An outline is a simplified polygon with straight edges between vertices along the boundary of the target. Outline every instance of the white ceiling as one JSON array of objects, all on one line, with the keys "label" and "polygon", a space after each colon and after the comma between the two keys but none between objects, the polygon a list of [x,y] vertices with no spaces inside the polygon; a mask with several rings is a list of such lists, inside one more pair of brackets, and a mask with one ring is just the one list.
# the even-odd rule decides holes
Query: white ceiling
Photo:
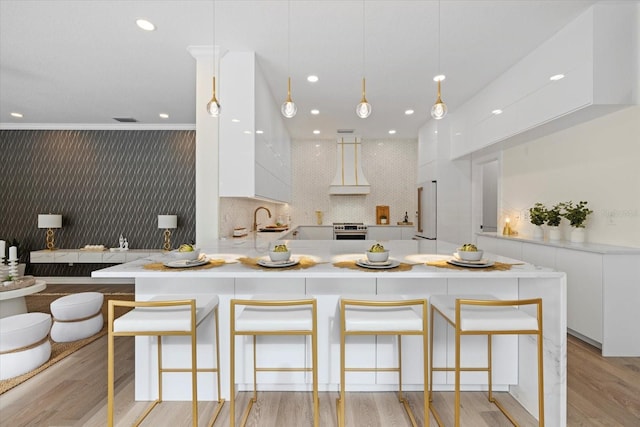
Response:
[{"label": "white ceiling", "polygon": [[[306,0],[279,1],[215,0],[215,32],[214,36],[214,0],[189,1],[115,0],[68,1],[0,0],[0,126],[7,128],[37,124],[120,126],[112,117],[135,117],[143,126],[194,126],[196,108],[206,108],[195,104],[195,61],[186,47],[215,44],[229,51],[254,51],[278,104],[285,100],[287,72],[287,46],[290,39],[290,74],[292,78],[292,96],[299,108],[296,118],[285,120],[291,135],[298,140],[316,138],[311,130],[321,130],[320,137],[333,138],[337,129],[349,128],[366,137],[389,137],[388,129],[397,129],[396,138],[416,138],[419,127],[427,120],[437,91],[432,78],[438,71],[438,21],[441,26],[440,70],[447,76],[441,93],[451,112],[595,2],[591,0],[559,0],[537,1],[515,0],[442,0],[439,21],[437,0],[368,0],[364,1]],[[368,119],[358,119],[354,108],[359,101],[363,71],[367,79],[367,97],[374,111]],[[155,32],[140,31],[134,21],[143,16],[158,26]],[[321,80],[313,85],[305,80],[308,74],[317,74]],[[23,119],[11,118],[10,112],[22,112]],[[403,114],[408,107],[416,111],[411,117]],[[321,111],[316,117],[308,112],[314,107]],[[158,118],[161,112],[170,114],[169,120]]]}]

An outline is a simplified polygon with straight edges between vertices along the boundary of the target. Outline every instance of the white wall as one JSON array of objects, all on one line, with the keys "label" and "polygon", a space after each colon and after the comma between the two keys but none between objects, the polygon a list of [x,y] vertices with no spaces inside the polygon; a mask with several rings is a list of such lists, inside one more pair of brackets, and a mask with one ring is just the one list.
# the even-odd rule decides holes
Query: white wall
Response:
[{"label": "white wall", "polygon": [[[640,105],[628,108],[504,151],[502,170],[502,205],[499,230],[505,215],[512,217],[512,226],[522,235],[530,235],[532,227],[528,221],[528,209],[536,202],[541,202],[549,206],[561,201],[588,201],[588,205],[594,212],[587,220],[587,241],[615,245],[640,247]],[[567,240],[569,232],[566,220],[562,221]],[[514,220],[519,215],[520,220]]]},{"label": "white wall", "polygon": [[405,211],[409,213],[409,221],[415,221],[415,213],[417,209],[417,188],[416,184],[417,168],[417,140],[364,140],[362,144],[362,170],[371,187],[371,191],[369,195],[345,196],[329,196],[329,187],[336,173],[336,138],[319,140],[297,140],[292,142],[292,169],[293,193],[291,207],[292,223],[297,225],[316,224],[315,210],[323,211],[324,224],[335,222],[362,222],[375,225],[375,213],[376,205],[387,205],[390,209],[390,224],[404,220]]}]

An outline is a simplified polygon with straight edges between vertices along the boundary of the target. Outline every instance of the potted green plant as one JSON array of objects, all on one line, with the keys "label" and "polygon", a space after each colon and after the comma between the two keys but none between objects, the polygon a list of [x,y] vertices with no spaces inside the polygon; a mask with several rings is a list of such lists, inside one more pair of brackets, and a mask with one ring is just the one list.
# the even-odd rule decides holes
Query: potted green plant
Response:
[{"label": "potted green plant", "polygon": [[546,223],[549,228],[549,240],[560,240],[561,236],[558,226],[559,226],[562,219],[562,212],[564,205],[563,203],[558,203],[551,208],[546,210]]},{"label": "potted green plant", "polygon": [[530,221],[534,226],[533,238],[538,239],[542,239],[544,234],[541,226],[544,224],[547,218],[547,212],[546,208],[543,203],[536,202],[533,207],[529,208],[529,213]]},{"label": "potted green plant", "polygon": [[593,211],[585,206],[589,203],[585,201],[581,201],[574,205],[572,201],[570,201],[564,204],[564,210],[561,215],[568,220],[572,228],[571,236],[570,238],[571,242],[580,243],[585,242],[585,231],[584,233],[585,222],[589,214],[593,213]]}]

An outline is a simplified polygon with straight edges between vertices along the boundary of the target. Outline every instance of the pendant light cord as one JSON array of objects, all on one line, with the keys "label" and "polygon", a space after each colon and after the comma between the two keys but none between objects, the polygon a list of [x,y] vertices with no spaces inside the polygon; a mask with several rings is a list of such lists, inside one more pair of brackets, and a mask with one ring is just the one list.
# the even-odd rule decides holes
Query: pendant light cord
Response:
[{"label": "pendant light cord", "polygon": [[365,27],[366,23],[365,14],[365,0],[363,0],[362,3],[362,49],[363,53],[362,58],[362,69],[363,79],[365,74],[366,52],[366,45],[365,41],[366,37]]},{"label": "pendant light cord", "polygon": [[287,71],[289,79],[290,77],[290,0],[288,0],[287,5],[287,42],[288,40],[287,47]]},{"label": "pendant light cord", "polygon": [[441,21],[441,2],[442,1],[438,0],[438,35],[437,39],[438,47],[438,75],[441,74]]}]

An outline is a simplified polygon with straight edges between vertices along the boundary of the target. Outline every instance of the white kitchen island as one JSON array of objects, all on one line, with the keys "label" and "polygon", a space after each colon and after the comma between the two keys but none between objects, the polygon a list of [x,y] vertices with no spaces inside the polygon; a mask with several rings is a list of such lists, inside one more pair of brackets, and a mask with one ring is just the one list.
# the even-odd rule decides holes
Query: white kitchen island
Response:
[{"label": "white kitchen island", "polygon": [[[450,255],[420,253],[420,241],[384,241],[392,258],[413,266],[407,271],[350,269],[334,266],[335,262],[359,259],[374,241],[286,241],[294,257],[304,257],[318,263],[306,269],[273,269],[257,268],[232,260],[242,257],[256,258],[267,255],[269,241],[248,239],[241,241],[220,241],[216,247],[202,249],[211,258],[229,260],[226,264],[215,268],[162,271],[145,269],[144,265],[163,258],[147,258],[93,272],[92,277],[113,278],[135,278],[136,299],[144,300],[156,295],[186,294],[216,294],[220,296],[220,331],[222,395],[229,397],[229,299],[258,295],[287,296],[293,294],[314,296],[318,301],[319,386],[321,391],[337,391],[339,379],[339,336],[338,299],[342,296],[366,297],[376,295],[388,295],[392,297],[427,298],[435,294],[491,294],[504,299],[543,297],[544,319],[545,417],[549,426],[566,426],[566,274],[507,258],[488,255],[491,259],[514,264],[509,271],[489,271],[481,269],[454,270],[425,265],[426,261],[446,258]],[[535,416],[537,412],[535,356],[535,339],[528,337],[494,337],[494,388],[509,392]],[[397,356],[392,343],[393,337],[363,337],[353,337],[347,352],[347,366],[387,367],[394,364]],[[301,337],[268,337],[258,350],[259,364],[298,365],[305,360],[309,363],[309,344]],[[139,336],[136,340],[136,400],[152,400],[156,394],[154,339]],[[403,384],[406,390],[423,390],[420,345],[418,337],[404,337],[403,342]],[[261,390],[310,390],[310,379],[308,373],[271,372],[260,374],[258,382]],[[356,372],[347,375],[347,391],[384,391],[397,389],[395,374]],[[250,390],[252,362],[250,338],[238,338],[236,350],[238,389]],[[453,332],[437,322],[433,357],[436,365],[453,362]],[[165,374],[165,401],[190,399],[189,377],[181,374]],[[198,361],[203,368],[213,357],[213,321],[212,316],[198,331]],[[486,362],[485,339],[478,337],[463,340],[463,364],[480,366]],[[165,363],[188,366],[188,343],[173,336],[163,347]],[[469,372],[462,375],[463,390],[486,390],[486,374]],[[199,400],[213,400],[215,396],[212,373],[199,375]],[[434,390],[453,390],[453,373],[439,372],[434,376]]]}]

